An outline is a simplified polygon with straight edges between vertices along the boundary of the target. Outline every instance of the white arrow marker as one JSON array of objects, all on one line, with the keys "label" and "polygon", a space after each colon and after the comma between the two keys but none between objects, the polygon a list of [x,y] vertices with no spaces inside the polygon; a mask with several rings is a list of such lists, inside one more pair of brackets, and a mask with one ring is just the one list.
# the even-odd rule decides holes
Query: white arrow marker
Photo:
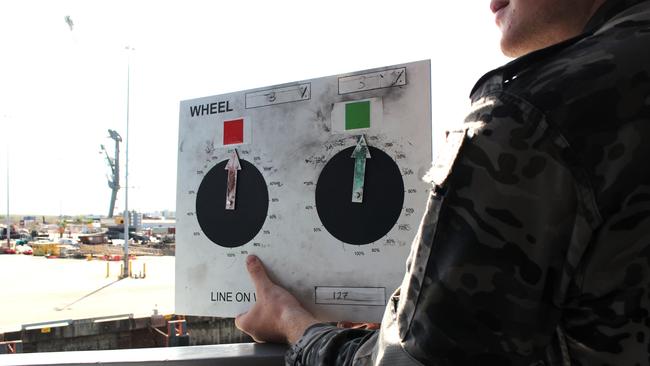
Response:
[{"label": "white arrow marker", "polygon": [[234,210],[235,208],[236,195],[237,177],[237,171],[242,169],[238,157],[237,150],[235,149],[227,163],[225,169],[228,171],[227,184],[226,201],[225,210]]},{"label": "white arrow marker", "polygon": [[353,180],[352,199],[352,203],[363,203],[363,196],[365,176],[366,159],[372,158],[365,140],[365,136],[361,135],[351,157],[355,159],[354,176]]}]

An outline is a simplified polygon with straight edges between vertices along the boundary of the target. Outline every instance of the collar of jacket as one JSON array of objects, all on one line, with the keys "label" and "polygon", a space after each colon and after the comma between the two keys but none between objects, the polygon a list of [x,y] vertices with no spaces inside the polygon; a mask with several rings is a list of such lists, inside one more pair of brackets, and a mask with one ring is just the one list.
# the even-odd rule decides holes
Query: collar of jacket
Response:
[{"label": "collar of jacket", "polygon": [[527,68],[534,63],[557,51],[577,42],[586,37],[592,34],[596,31],[612,18],[635,5],[645,2],[650,2],[650,0],[606,0],[591,18],[586,25],[582,34],[551,46],[529,53],[485,74],[479,79],[471,90],[470,97],[474,100],[474,94],[479,88],[484,89],[486,83],[493,85],[488,87],[488,89],[494,89],[498,83],[501,86],[508,83],[511,80],[523,69]]},{"label": "collar of jacket", "polygon": [[618,14],[633,6],[648,0],[606,0],[591,18],[584,29],[584,33],[590,34],[594,32],[608,21]]}]

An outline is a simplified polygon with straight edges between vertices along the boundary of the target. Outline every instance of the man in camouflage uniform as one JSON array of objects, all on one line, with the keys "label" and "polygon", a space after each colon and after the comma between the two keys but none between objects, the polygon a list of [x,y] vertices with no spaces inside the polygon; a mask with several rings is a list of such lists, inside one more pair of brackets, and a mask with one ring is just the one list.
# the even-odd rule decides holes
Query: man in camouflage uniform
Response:
[{"label": "man in camouflage uniform", "polygon": [[419,233],[412,247],[403,284],[389,302],[379,331],[339,328],[319,323],[286,291],[269,280],[259,259],[250,257],[248,267],[258,292],[258,303],[250,312],[237,317],[237,325],[258,339],[294,343],[286,357],[289,365],[540,365],[623,366],[650,365],[650,79],[650,0],[493,0],[492,8],[503,33],[502,48],[506,54],[520,57],[482,77],[471,92],[472,110],[461,129],[447,133],[447,149],[436,162],[430,174],[434,187]]}]

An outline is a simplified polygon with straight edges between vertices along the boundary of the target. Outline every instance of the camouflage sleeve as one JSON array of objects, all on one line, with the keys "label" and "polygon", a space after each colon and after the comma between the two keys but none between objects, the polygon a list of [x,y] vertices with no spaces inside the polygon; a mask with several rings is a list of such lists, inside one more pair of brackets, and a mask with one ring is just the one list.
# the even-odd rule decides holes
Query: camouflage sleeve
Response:
[{"label": "camouflage sleeve", "polygon": [[291,366],[314,365],[327,365],[335,366],[352,365],[355,356],[360,346],[372,339],[377,331],[359,329],[339,328],[333,325],[325,324],[316,324],[307,329],[299,342],[292,346],[286,355],[286,365]]},{"label": "camouflage sleeve", "polygon": [[570,150],[560,131],[548,124],[544,115],[529,104],[511,95],[501,93],[492,95],[476,103],[460,134],[449,133],[450,140],[461,135],[462,142],[451,141],[433,168],[434,191],[407,263],[407,271],[391,316],[384,317],[373,364],[399,364],[383,361],[394,356],[405,362],[412,360],[429,365],[543,365],[544,360],[557,358],[548,353],[557,331],[565,295],[592,232],[585,218],[587,214],[588,189],[577,183]]}]

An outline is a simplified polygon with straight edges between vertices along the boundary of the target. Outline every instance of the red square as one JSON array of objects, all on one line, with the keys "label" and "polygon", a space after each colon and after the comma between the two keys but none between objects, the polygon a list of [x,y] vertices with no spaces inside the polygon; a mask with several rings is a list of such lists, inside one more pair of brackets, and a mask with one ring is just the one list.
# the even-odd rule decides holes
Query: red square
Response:
[{"label": "red square", "polygon": [[224,121],[223,138],[223,144],[225,145],[240,144],[244,142],[244,135],[243,131],[244,123],[244,118],[234,120]]}]

